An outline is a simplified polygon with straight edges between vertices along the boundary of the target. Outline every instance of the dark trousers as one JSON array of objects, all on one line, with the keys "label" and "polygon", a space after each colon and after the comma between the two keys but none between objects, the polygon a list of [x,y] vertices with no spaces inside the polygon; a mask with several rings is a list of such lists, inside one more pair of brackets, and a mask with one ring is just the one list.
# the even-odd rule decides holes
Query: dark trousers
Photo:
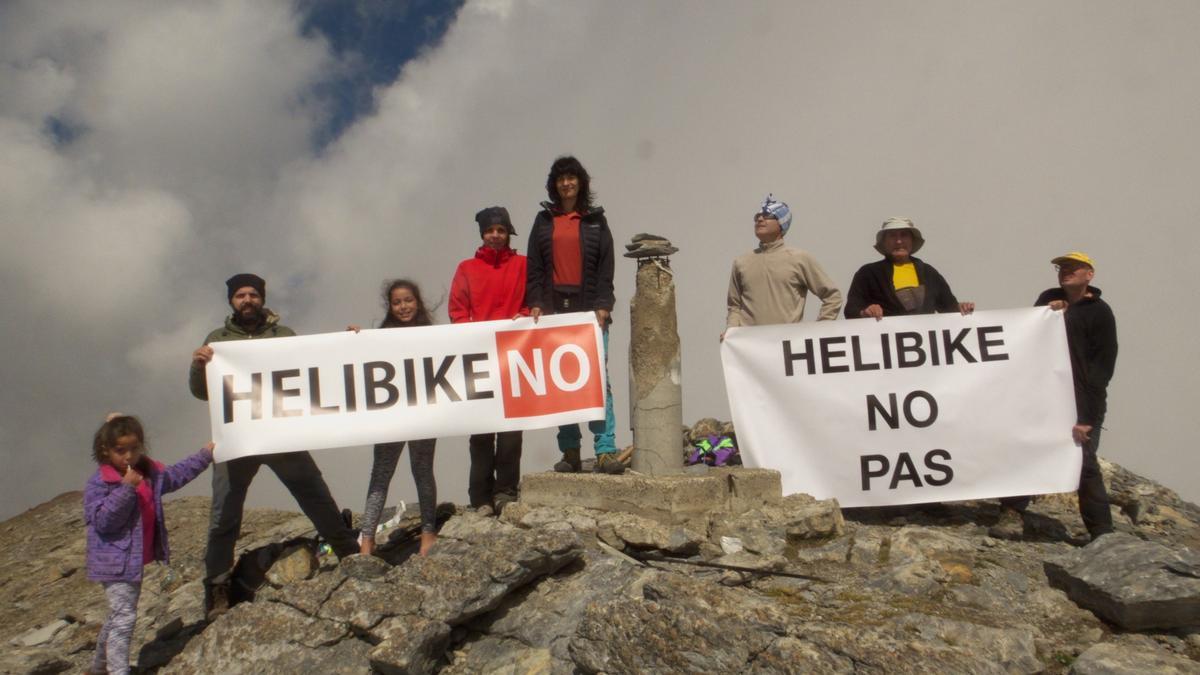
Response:
[{"label": "dark trousers", "polygon": [[[1077,492],[1081,517],[1090,535],[1094,538],[1113,531],[1113,527],[1107,492],[1098,460],[1097,454],[1101,431],[1100,424],[1093,426],[1090,439],[1081,447],[1083,458],[1079,487]],[[1030,501],[1031,497],[1013,497],[1000,500],[1002,505],[1022,512],[1026,509]]]},{"label": "dark trousers", "polygon": [[501,494],[516,499],[520,473],[520,461],[522,449],[522,431],[517,431],[472,435],[469,439],[469,445],[471,461],[468,491],[471,506],[476,507],[493,504],[494,497]]},{"label": "dark trousers", "polygon": [[205,583],[210,585],[234,568],[234,552],[242,521],[244,503],[250,484],[261,466],[266,465],[272,470],[291,493],[302,510],[339,557],[358,553],[357,533],[346,526],[319,468],[309,453],[301,451],[239,458],[213,465],[213,490],[207,546],[205,556]]}]

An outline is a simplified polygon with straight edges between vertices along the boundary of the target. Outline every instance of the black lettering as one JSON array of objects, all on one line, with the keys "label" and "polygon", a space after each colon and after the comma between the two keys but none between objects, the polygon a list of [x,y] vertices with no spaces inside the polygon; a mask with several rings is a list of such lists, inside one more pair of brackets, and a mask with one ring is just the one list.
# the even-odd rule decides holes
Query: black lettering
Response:
[{"label": "black lettering", "polygon": [[311,414],[316,415],[336,413],[340,412],[340,408],[336,405],[332,406],[321,406],[319,371],[318,367],[310,367],[308,370],[309,394]]},{"label": "black lettering", "polygon": [[[906,421],[911,425],[918,428],[925,428],[931,425],[936,421],[938,414],[938,406],[935,399],[927,392],[918,390],[910,393],[905,397],[903,409]],[[929,409],[928,416],[923,420],[916,419],[912,412],[912,404],[914,400],[919,398],[925,400]]]},{"label": "black lettering", "polygon": [[954,475],[953,469],[947,464],[938,463],[933,459],[941,459],[947,462],[952,459],[950,453],[943,449],[935,449],[925,454],[924,463],[927,468],[934,471],[939,471],[943,477],[937,478],[930,474],[925,474],[924,478],[929,485],[934,486],[942,486],[951,482]]},{"label": "black lettering", "polygon": [[[390,407],[396,403],[399,397],[399,392],[397,388],[392,382],[396,373],[394,364],[384,361],[374,361],[362,364],[366,404],[366,410],[376,410]],[[382,401],[378,399],[377,392],[381,389],[387,394]],[[382,371],[382,377],[376,377],[376,371]]]},{"label": "black lettering", "polygon": [[476,363],[487,359],[488,355],[484,353],[463,354],[463,368],[467,400],[487,399],[494,398],[494,392],[489,390],[483,391],[476,390],[476,381],[487,377],[489,373],[487,371],[477,372],[473,369]]},{"label": "black lettering", "polygon": [[910,481],[918,488],[923,486],[917,473],[916,468],[908,452],[901,452],[898,457],[895,471],[893,474],[889,489],[896,489],[900,481],[905,480]]},{"label": "black lettering", "polygon": [[847,353],[843,350],[833,350],[829,347],[834,344],[840,344],[845,342],[845,336],[833,336],[819,339],[822,364],[822,372],[826,373],[849,372],[850,369],[848,365],[831,365],[830,359],[845,357]]},{"label": "black lettering", "polygon": [[966,362],[972,363],[976,363],[977,361],[970,351],[964,347],[963,341],[970,331],[970,328],[965,328],[960,331],[956,337],[952,340],[950,336],[950,330],[946,329],[942,331],[943,337],[943,342],[946,365],[954,365],[954,353],[958,352]]},{"label": "black lettering", "polygon": [[346,412],[351,413],[356,412],[357,408],[356,403],[356,393],[354,372],[354,368],[353,364],[343,364],[343,382],[346,405]]},{"label": "black lettering", "polygon": [[418,405],[416,384],[415,363],[413,359],[410,358],[403,361],[403,365],[405,380],[405,386],[408,406],[413,407]]},{"label": "black lettering", "polygon": [[[896,334],[897,354],[897,368],[919,367],[925,363],[926,357],[922,347],[922,337],[920,333],[912,332],[902,332]],[[912,359],[908,358],[909,354],[914,355]]]},{"label": "black lettering", "polygon": [[859,371],[876,370],[880,367],[878,363],[864,363],[861,359],[860,336],[855,335],[851,337],[851,348],[854,366],[854,371]]},{"label": "black lettering", "polygon": [[804,339],[805,351],[798,353],[793,353],[790,339],[782,342],[785,369],[785,375],[789,377],[794,376],[793,362],[797,360],[803,360],[807,362],[808,366],[807,370],[809,375],[815,374],[815,364],[812,352],[812,339]]},{"label": "black lettering", "polygon": [[257,420],[262,418],[262,373],[251,373],[251,389],[247,392],[233,392],[233,375],[227,375],[223,376],[223,411],[224,423],[228,424],[233,421],[233,403],[240,400],[251,400],[251,420]]},{"label": "black lettering", "polygon": [[[870,479],[887,475],[890,465],[888,458],[883,455],[864,455],[860,457],[860,463],[862,482],[862,491],[870,491]],[[876,471],[871,468],[872,463],[878,463],[879,467]]]},{"label": "black lettering", "polygon": [[937,337],[937,330],[930,330],[928,333],[928,343],[930,358],[930,363],[932,366],[936,366],[940,365],[939,358],[939,353]]},{"label": "black lettering", "polygon": [[898,429],[899,425],[899,415],[897,407],[897,398],[895,393],[889,393],[889,405],[886,410],[875,395],[868,394],[867,399],[869,430],[873,431],[877,430],[877,425],[876,412],[882,415],[888,426],[893,429]]},{"label": "black lettering", "polygon": [[891,369],[892,367],[891,344],[889,338],[889,334],[884,333],[880,335],[881,343],[881,349],[884,369]]},{"label": "black lettering", "polygon": [[303,410],[289,410],[284,408],[285,399],[289,397],[298,397],[301,389],[283,389],[283,379],[300,376],[300,369],[289,369],[281,371],[272,371],[271,375],[272,391],[273,417],[291,417],[303,415]]},{"label": "black lettering", "polygon": [[446,375],[456,356],[450,355],[443,359],[436,373],[433,371],[433,357],[423,357],[427,403],[436,403],[436,388],[440,387],[451,401],[460,401],[461,398],[446,379]]},{"label": "black lettering", "polygon": [[1009,360],[1009,355],[1005,353],[991,353],[988,348],[995,347],[1004,347],[1004,340],[1001,338],[992,340],[988,340],[986,336],[991,333],[1003,333],[1003,326],[988,326],[977,328],[977,336],[979,341],[980,357],[981,361],[994,361]]}]

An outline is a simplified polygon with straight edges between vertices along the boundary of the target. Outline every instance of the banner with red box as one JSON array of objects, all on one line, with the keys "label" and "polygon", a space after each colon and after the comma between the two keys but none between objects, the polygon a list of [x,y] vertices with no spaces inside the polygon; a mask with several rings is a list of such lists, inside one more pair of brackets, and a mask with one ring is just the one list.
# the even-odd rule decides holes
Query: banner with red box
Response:
[{"label": "banner with red box", "polygon": [[210,418],[217,462],[244,456],[470,434],[543,428],[604,418],[605,375],[601,330],[591,312],[512,320],[394,329],[379,329],[271,339],[213,343],[214,357],[207,367]]}]

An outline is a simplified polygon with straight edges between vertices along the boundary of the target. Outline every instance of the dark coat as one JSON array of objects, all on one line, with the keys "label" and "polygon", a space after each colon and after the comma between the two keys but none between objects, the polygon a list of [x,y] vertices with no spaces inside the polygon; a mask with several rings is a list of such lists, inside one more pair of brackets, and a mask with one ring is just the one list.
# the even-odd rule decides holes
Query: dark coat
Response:
[{"label": "dark coat", "polygon": [[[611,311],[615,303],[613,278],[615,266],[612,235],[602,208],[596,207],[581,215],[580,234],[582,273],[580,292],[580,309],[603,309]],[[542,202],[543,210],[537,214],[530,233],[527,266],[526,300],[530,308],[536,307],[545,312],[553,312],[553,204]]]},{"label": "dark coat", "polygon": [[[1102,425],[1106,412],[1106,396],[1107,386],[1114,373],[1118,347],[1115,317],[1109,305],[1100,298],[1101,290],[1089,285],[1087,295],[1080,301],[1069,306],[1064,316],[1072,369],[1077,411],[1077,423],[1097,427]],[[1034,305],[1044,306],[1055,300],[1066,300],[1066,294],[1060,286],[1042,292]]]},{"label": "dark coat", "polygon": [[[248,331],[235,322],[232,315],[226,318],[224,326],[211,331],[205,339],[203,344],[207,345],[216,342],[238,340],[295,336],[295,332],[290,328],[279,323],[279,316],[264,307],[266,318],[252,333]],[[196,398],[208,401],[206,374],[206,364],[202,365],[193,361],[190,366],[189,373],[189,387],[191,392]]]},{"label": "dark coat", "polygon": [[844,312],[845,318],[861,318],[861,311],[871,304],[880,304],[884,316],[901,316],[911,314],[929,314],[937,312],[946,313],[959,311],[959,303],[945,279],[934,267],[917,258],[911,257],[919,283],[926,288],[924,302],[921,307],[911,312],[906,311],[896,295],[892,281],[893,266],[891,260],[885,259],[864,265],[855,273],[847,295]]}]

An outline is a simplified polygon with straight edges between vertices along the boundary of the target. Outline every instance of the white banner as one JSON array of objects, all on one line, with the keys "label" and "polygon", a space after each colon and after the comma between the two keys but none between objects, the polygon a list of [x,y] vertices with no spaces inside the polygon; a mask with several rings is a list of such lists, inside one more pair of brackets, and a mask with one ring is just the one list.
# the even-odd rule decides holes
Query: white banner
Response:
[{"label": "white banner", "polygon": [[211,343],[215,354],[206,368],[210,418],[217,462],[245,456],[467,434],[541,428],[604,418],[605,378],[601,333],[593,313],[576,313],[528,319],[334,333],[271,339]]},{"label": "white banner", "polygon": [[1076,417],[1071,370],[1062,313],[1043,308],[977,312],[972,315],[946,314],[730,328],[721,348],[727,391],[740,448],[748,465],[780,470],[785,494],[800,492],[822,499],[837,498],[843,507],[909,504],[1074,491],[1078,486],[1082,457],[1070,434]]}]

